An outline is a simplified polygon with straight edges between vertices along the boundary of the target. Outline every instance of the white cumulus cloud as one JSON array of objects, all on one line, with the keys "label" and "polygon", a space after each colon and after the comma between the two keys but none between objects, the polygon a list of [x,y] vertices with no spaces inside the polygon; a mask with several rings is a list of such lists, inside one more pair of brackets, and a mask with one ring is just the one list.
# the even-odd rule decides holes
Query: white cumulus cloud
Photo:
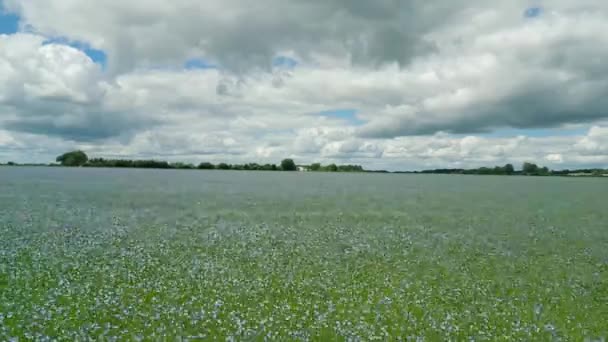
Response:
[{"label": "white cumulus cloud", "polygon": [[[356,162],[379,168],[463,167],[530,160],[558,167],[604,166],[607,158],[608,76],[608,5],[597,1],[493,1],[461,0],[448,2],[379,0],[281,1],[208,0],[146,1],[5,0],[4,9],[20,16],[20,32],[0,37],[0,157],[14,158],[35,150],[31,155],[51,157],[61,148],[80,147],[99,155],[132,157],[155,156],[171,159],[239,161],[275,161],[288,155],[306,161]],[[61,42],[76,43],[104,51],[108,58],[103,66],[80,49]],[[185,61],[195,58],[217,67],[204,69],[184,68]],[[522,136],[500,137],[492,133],[515,128]],[[529,130],[546,129],[546,135],[525,137]],[[571,124],[588,130],[566,135]],[[288,61],[279,67],[272,62],[279,56]],[[342,109],[346,116],[328,115]],[[47,144],[31,143],[31,136]]]}]

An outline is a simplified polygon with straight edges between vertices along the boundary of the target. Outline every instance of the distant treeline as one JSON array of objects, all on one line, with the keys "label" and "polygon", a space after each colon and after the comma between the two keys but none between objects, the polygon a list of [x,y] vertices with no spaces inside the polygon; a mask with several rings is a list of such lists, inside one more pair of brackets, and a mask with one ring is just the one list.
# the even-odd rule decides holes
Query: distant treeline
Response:
[{"label": "distant treeline", "polygon": [[79,151],[73,151],[58,156],[56,160],[58,164],[19,164],[8,161],[7,166],[54,166],[128,168],[161,169],[189,169],[214,170],[274,171],[299,171],[322,172],[351,172],[384,173],[431,174],[492,175],[552,176],[608,176],[608,170],[598,169],[553,170],[533,163],[527,162],[522,165],[521,170],[516,170],[512,164],[507,164],[503,166],[483,167],[472,169],[451,168],[435,169],[419,171],[401,171],[391,172],[384,170],[365,170],[361,165],[338,165],[334,164],[324,165],[317,163],[306,165],[297,165],[293,159],[285,159],[279,164],[260,164],[256,163],[236,164],[219,163],[215,164],[208,162],[204,162],[197,165],[188,163],[146,160],[111,159],[97,158],[89,159],[85,152]]},{"label": "distant treeline", "polygon": [[322,165],[319,163],[315,163],[308,166],[302,166],[306,171],[319,172],[366,172],[361,165],[337,165],[336,164]]},{"label": "distant treeline", "polygon": [[215,164],[208,162],[204,162],[197,165],[178,162],[170,163],[166,161],[146,160],[111,159],[97,158],[89,159],[85,152],[79,151],[72,151],[57,157],[56,161],[62,166],[97,167],[120,168],[137,168],[160,169],[182,169],[221,170],[273,171],[294,171],[339,172],[366,172],[360,165],[335,165],[337,164],[323,165],[317,163],[310,165],[298,165],[290,158],[282,160],[280,164],[260,164],[256,163],[236,164],[221,163]]},{"label": "distant treeline", "polygon": [[197,165],[189,163],[184,163],[180,162],[170,163],[166,161],[148,160],[133,160],[113,159],[93,158],[81,166],[86,167],[99,167],[122,168],[139,168],[162,169],[192,169],[211,170],[215,169],[220,170],[247,170],[270,171],[278,171],[282,169],[275,164],[259,164],[255,163],[239,164],[229,164],[225,163],[213,164],[208,162],[204,162]]},{"label": "distant treeline", "polygon": [[503,166],[496,166],[492,168],[488,167],[482,167],[474,169],[437,169],[409,172],[401,172],[404,173],[429,174],[453,174],[476,175],[514,175],[537,176],[599,176],[608,175],[608,170],[598,169],[556,170],[551,170],[546,167],[541,167],[533,163],[526,162],[522,166],[521,170],[515,170],[513,164],[507,164]]},{"label": "distant treeline", "polygon": [[165,161],[147,160],[129,160],[113,159],[93,158],[81,166],[86,167],[105,167],[128,168],[177,169],[223,170],[267,171],[294,171],[341,172],[366,172],[360,165],[338,165],[334,164],[326,165],[317,164],[307,165],[297,165],[290,159],[283,160],[279,165],[275,164],[261,164],[255,163],[235,164],[221,163],[215,164],[208,162],[204,162],[197,165],[189,163],[180,163],[182,162],[170,163]]}]

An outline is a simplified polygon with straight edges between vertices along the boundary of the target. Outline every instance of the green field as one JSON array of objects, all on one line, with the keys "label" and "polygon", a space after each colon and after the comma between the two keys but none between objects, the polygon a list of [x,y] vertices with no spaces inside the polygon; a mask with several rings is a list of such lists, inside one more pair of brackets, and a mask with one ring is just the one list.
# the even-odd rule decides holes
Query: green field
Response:
[{"label": "green field", "polygon": [[608,179],[360,174],[333,174],[30,168],[0,168],[0,340],[88,339],[131,340],[269,340],[509,341],[524,340],[602,341],[608,338]]}]

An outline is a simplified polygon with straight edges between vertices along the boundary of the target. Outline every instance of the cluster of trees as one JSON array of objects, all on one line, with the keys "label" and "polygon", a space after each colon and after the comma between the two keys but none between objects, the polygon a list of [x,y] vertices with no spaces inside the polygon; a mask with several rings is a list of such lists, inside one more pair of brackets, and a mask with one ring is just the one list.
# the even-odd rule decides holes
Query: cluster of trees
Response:
[{"label": "cluster of trees", "polygon": [[259,164],[255,163],[239,164],[234,164],[220,163],[216,165],[208,162],[204,162],[199,164],[197,168],[204,170],[211,170],[215,169],[222,170],[240,170],[263,171],[278,171],[282,169],[275,164]]},{"label": "cluster of trees", "polygon": [[171,164],[165,161],[147,160],[133,160],[111,159],[95,158],[89,160],[85,163],[81,165],[73,165],[62,163],[60,163],[64,166],[72,166],[95,167],[105,167],[128,168],[141,168],[160,169],[183,168],[188,168],[190,165],[182,164]]},{"label": "cluster of trees", "polygon": [[293,171],[298,169],[284,168],[275,164],[259,164],[255,163],[239,164],[229,164],[225,163],[213,164],[208,162],[204,162],[197,165],[179,162],[171,163],[165,161],[147,160],[133,160],[96,158],[90,160],[82,166],[85,167],[106,167],[129,168],[140,168],[163,169],[179,169],[222,170],[239,170],[262,171]]},{"label": "cluster of trees", "polygon": [[541,176],[545,176],[550,175],[551,171],[546,167],[540,167],[537,165],[533,163],[525,162],[522,167],[522,172],[524,175]]},{"label": "cluster of trees", "polygon": [[322,165],[319,163],[314,163],[309,166],[305,168],[309,171],[316,172],[365,172],[362,166],[358,165],[335,165],[337,164]]},{"label": "cluster of trees", "polygon": [[278,167],[276,164],[259,164],[255,163],[239,164],[234,164],[220,163],[216,165],[208,162],[204,162],[197,165],[179,162],[171,163],[166,161],[148,160],[109,159],[99,158],[88,159],[83,151],[72,151],[57,157],[57,161],[63,166],[101,167],[120,168],[138,168],[161,169],[193,169],[210,170],[214,169],[223,170],[240,170],[263,171],[296,171],[297,167],[295,163],[292,159],[284,159]]},{"label": "cluster of trees", "polygon": [[513,175],[517,173],[514,168],[513,164],[507,164],[503,166],[496,166],[492,168],[488,167],[483,167],[475,169],[443,169],[425,170],[417,173],[440,174],[464,174],[487,175]]},{"label": "cluster of trees", "polygon": [[564,170],[555,170],[551,171],[552,176],[553,175],[561,176],[576,175],[582,175],[601,176],[608,175],[608,170],[600,169],[580,169],[572,170],[566,169]]},{"label": "cluster of trees", "polygon": [[421,171],[416,173],[441,174],[462,174],[485,175],[516,175],[539,176],[566,176],[574,174],[586,174],[598,176],[603,175],[606,171],[599,169],[569,170],[553,171],[546,167],[541,167],[536,164],[528,162],[524,162],[520,171],[516,171],[511,163],[504,166],[498,166],[491,168],[487,167],[483,167],[475,169],[438,169]]},{"label": "cluster of trees", "polygon": [[[61,155],[56,158],[57,163],[62,166],[134,168],[169,169],[234,170],[269,171],[296,171],[300,169],[313,172],[369,172],[390,173],[384,170],[372,171],[365,170],[359,165],[338,165],[334,164],[324,165],[318,163],[298,166],[293,159],[284,159],[279,165],[251,163],[243,164],[231,164],[223,163],[215,164],[204,162],[198,165],[182,163],[170,163],[165,161],[113,159],[95,158],[91,159],[82,151],[73,151]],[[399,173],[447,174],[492,175],[517,175],[540,176],[608,176],[608,170],[596,169],[559,170],[555,171],[545,167],[541,167],[533,163],[525,162],[520,170],[516,170],[512,164],[507,164],[503,166],[487,167],[482,167],[474,169],[438,169],[409,172],[394,172]],[[19,164],[8,162],[6,166],[18,166]],[[23,164],[39,166],[43,164]],[[51,167],[58,164],[50,164]]]},{"label": "cluster of trees", "polygon": [[64,166],[81,166],[85,165],[88,161],[88,156],[82,151],[73,151],[71,152],[65,153],[57,157],[56,160],[59,163]]},{"label": "cluster of trees", "polygon": [[[165,161],[145,160],[112,159],[96,158],[89,159],[87,155],[82,151],[73,151],[58,156],[55,160],[63,166],[76,167],[99,167],[122,168],[139,168],[162,169],[172,169],[231,170],[268,171],[297,171],[298,167],[293,159],[283,159],[279,165],[273,164],[260,164],[256,163],[236,164],[231,164],[223,163],[215,164],[208,162],[203,162],[198,165],[176,162],[178,163],[170,163]],[[332,164],[325,166],[317,163],[309,166],[302,166],[303,170],[314,171],[339,172],[364,172],[363,168],[358,165],[338,165]]]}]

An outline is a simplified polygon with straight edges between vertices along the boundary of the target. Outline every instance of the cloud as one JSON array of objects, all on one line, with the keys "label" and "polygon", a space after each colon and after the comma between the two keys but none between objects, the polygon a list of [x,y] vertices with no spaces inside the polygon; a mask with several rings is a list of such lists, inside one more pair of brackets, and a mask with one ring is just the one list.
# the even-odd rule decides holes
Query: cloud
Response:
[{"label": "cloud", "polygon": [[[542,6],[536,1],[454,1],[446,2],[379,0],[284,1],[264,0],[253,3],[242,0],[106,1],[87,3],[69,0],[5,0],[6,9],[19,15],[21,33],[0,36],[0,129],[6,134],[0,142],[0,150],[35,135],[58,146],[81,146],[100,154],[126,156],[173,156],[177,158],[250,161],[279,159],[287,155],[305,160],[357,162],[387,167],[460,166],[533,159],[557,165],[601,164],[606,156],[605,123],[608,116],[608,47],[608,4],[591,0],[572,1],[558,0]],[[573,137],[499,138],[488,134],[506,128],[528,129],[553,127],[557,130],[572,123],[590,129],[588,134]],[[87,55],[89,50],[105,56],[103,64]],[[336,114],[341,109],[348,109],[348,114]]]},{"label": "cloud", "polygon": [[564,160],[562,154],[556,153],[552,153],[554,154],[549,154],[545,156],[545,160],[552,163],[556,164],[560,164],[563,163]]},{"label": "cloud", "polygon": [[112,0],[87,4],[76,1],[28,1],[6,0],[8,9],[20,14],[26,24],[42,34],[69,37],[75,40],[90,42],[94,47],[108,52],[114,71],[125,71],[137,65],[181,62],[190,56],[199,55],[212,59],[233,70],[244,70],[253,67],[268,68],[278,51],[291,50],[306,59],[310,50],[327,54],[350,54],[354,61],[363,63],[391,61],[407,62],[422,51],[429,50],[429,46],[419,34],[434,24],[445,10],[421,21],[413,11],[422,10],[432,14],[433,7],[419,1],[408,3],[394,0],[366,1],[293,1],[265,0],[254,3],[242,0],[211,0],[203,2],[192,0],[179,0],[169,3],[161,1],[124,1]]},{"label": "cloud", "polygon": [[458,133],[478,133],[504,127],[526,128],[558,126],[565,123],[591,122],[608,116],[606,97],[608,93],[608,69],[598,61],[608,57],[608,49],[600,48],[608,43],[608,36],[596,33],[608,30],[608,20],[604,14],[585,13],[569,17],[555,16],[534,22],[487,33],[478,32],[466,43],[444,49],[451,52],[423,59],[405,71],[404,79],[410,80],[409,87],[402,81],[403,96],[400,102],[368,114],[369,118],[378,117],[360,130],[360,135],[371,137],[389,137],[417,134],[432,134],[439,131]]},{"label": "cloud", "polygon": [[11,161],[20,163],[25,162],[33,162],[37,163],[54,161],[55,156],[75,147],[74,145],[56,137],[43,136],[4,130],[0,129],[0,161],[5,162]]},{"label": "cloud", "polygon": [[0,125],[9,130],[61,137],[74,140],[92,140],[113,137],[139,128],[150,119],[139,117],[132,107],[127,114],[114,111],[104,102],[109,85],[103,80],[100,67],[81,51],[69,46],[57,44],[46,44],[42,37],[29,34],[16,34],[14,35],[0,35],[0,72],[3,76],[0,82],[0,109],[3,113],[0,117]]},{"label": "cloud", "polygon": [[575,168],[581,165],[604,168],[608,166],[608,142],[603,135],[606,131],[606,126],[594,126],[585,135],[569,136],[528,137],[523,136],[511,137],[481,137],[471,136],[459,137],[443,133],[430,136],[404,137],[387,141],[384,147],[383,159],[394,162],[399,159],[413,169],[428,168],[441,168],[445,167],[462,168],[501,165],[508,162],[518,166],[527,161],[536,162],[556,169]]},{"label": "cloud", "polygon": [[604,126],[595,126],[590,129],[588,134],[584,137],[576,142],[574,148],[582,155],[587,156],[604,155],[608,155],[608,127]]}]

